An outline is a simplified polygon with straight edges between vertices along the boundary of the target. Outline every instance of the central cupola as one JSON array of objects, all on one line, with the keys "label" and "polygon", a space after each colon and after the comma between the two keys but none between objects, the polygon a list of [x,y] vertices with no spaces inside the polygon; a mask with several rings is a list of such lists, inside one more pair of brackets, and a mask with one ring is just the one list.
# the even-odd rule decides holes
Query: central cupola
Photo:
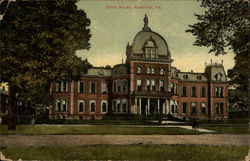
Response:
[{"label": "central cupola", "polygon": [[151,29],[149,26],[149,20],[147,15],[145,13],[145,16],[143,20],[144,24],[141,31],[138,32],[134,38],[133,41],[132,45],[127,44],[127,54],[128,58],[136,58],[155,59],[170,59],[170,53],[166,40],[159,34],[151,30]]}]

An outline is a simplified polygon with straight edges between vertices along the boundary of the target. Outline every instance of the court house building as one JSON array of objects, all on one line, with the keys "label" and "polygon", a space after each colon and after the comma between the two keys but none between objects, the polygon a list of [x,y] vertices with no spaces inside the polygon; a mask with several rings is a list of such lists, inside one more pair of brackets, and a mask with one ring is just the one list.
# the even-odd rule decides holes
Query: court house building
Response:
[{"label": "court house building", "polygon": [[87,73],[82,76],[79,81],[58,81],[52,84],[51,89],[51,94],[52,100],[50,110],[50,119],[101,119],[106,115],[110,114],[114,115],[119,114],[152,115],[159,115],[170,114],[184,118],[227,118],[228,114],[228,103],[227,99],[228,91],[227,77],[222,63],[212,63],[205,65],[205,71],[201,73],[193,72],[183,72],[179,70],[171,65],[173,61],[167,42],[162,36],[151,29],[148,24],[148,18],[145,14],[144,21],[144,25],[141,30],[135,36],[132,43],[126,45],[126,60],[124,63],[115,65],[113,68],[95,67],[89,69]]}]

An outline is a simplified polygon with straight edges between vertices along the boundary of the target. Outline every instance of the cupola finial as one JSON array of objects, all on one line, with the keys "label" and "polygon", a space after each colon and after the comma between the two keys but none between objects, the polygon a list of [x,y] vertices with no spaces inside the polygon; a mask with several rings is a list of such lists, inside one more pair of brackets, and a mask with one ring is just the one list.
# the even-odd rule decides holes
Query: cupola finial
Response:
[{"label": "cupola finial", "polygon": [[146,14],[145,15],[145,16],[143,20],[144,22],[144,27],[147,28],[148,26],[148,18]]},{"label": "cupola finial", "polygon": [[143,30],[146,31],[151,31],[151,30],[148,26],[148,18],[146,13],[143,20],[144,21],[144,25]]}]

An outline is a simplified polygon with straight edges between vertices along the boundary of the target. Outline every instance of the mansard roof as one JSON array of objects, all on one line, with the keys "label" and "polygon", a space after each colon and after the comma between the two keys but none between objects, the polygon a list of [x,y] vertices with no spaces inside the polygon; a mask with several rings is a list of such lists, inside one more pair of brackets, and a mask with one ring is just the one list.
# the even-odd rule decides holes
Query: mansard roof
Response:
[{"label": "mansard roof", "polygon": [[127,64],[117,64],[119,65],[115,65],[112,70],[112,76],[122,76],[129,75],[129,68]]},{"label": "mansard roof", "polygon": [[97,67],[93,67],[89,69],[88,70],[87,74],[83,75],[86,76],[103,76],[107,77],[111,76],[111,71],[112,69],[111,68]]},{"label": "mansard roof", "polygon": [[148,26],[148,19],[146,15],[145,14],[144,22],[144,26],[141,31],[138,32],[134,38],[132,45],[132,53],[143,53],[143,48],[145,44],[148,40],[153,39],[156,44],[158,48],[158,55],[170,55],[170,53],[166,40],[159,34],[151,30]]}]

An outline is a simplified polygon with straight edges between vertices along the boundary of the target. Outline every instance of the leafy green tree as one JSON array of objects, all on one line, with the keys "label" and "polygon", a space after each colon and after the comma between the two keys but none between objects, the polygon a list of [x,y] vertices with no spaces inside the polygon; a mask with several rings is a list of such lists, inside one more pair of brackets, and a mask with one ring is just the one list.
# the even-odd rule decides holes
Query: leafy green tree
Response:
[{"label": "leafy green tree", "polygon": [[237,101],[240,106],[247,107],[249,85],[250,81],[250,71],[249,67],[250,59],[249,51],[250,47],[249,37],[250,31],[250,25],[249,18],[250,20],[249,7],[249,0],[201,0],[201,5],[205,10],[204,14],[201,15],[195,14],[197,18],[198,22],[190,26],[191,29],[188,29],[187,32],[191,32],[196,38],[194,45],[201,46],[205,46],[211,49],[209,52],[213,52],[217,55],[222,54],[226,54],[229,49],[234,52],[235,65],[232,69],[228,70],[228,76],[230,79],[230,84],[234,86],[237,91],[235,97],[237,97]]},{"label": "leafy green tree", "polygon": [[[0,49],[1,57],[0,61],[1,77],[1,82],[7,82],[9,86],[10,99],[9,104],[9,129],[15,129],[15,124],[13,121],[14,96],[15,98],[18,91],[18,97],[27,102],[44,102],[41,93],[46,94],[48,92],[51,82],[62,78],[69,79],[77,79],[85,67],[86,67],[90,64],[86,65],[87,60],[82,60],[75,55],[75,51],[81,49],[90,49],[90,45],[89,41],[91,36],[89,27],[90,21],[83,10],[79,10],[76,5],[77,0],[44,0],[40,1],[28,0],[18,0],[9,3],[5,0],[1,5],[0,9],[4,16],[1,21],[0,40]],[[6,11],[6,6],[8,7]]]}]

